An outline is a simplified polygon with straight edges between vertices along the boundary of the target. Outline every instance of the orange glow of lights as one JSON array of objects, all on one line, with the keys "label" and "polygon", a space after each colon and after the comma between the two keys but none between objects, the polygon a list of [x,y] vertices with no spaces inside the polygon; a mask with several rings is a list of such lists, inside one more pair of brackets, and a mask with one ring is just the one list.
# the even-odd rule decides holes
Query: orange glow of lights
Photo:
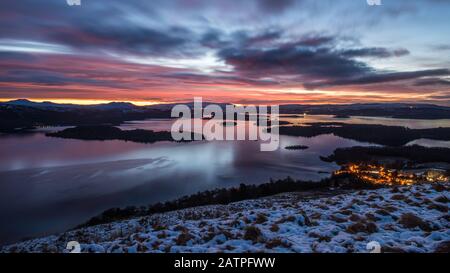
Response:
[{"label": "orange glow of lights", "polygon": [[450,177],[445,176],[444,174],[437,171],[430,170],[419,174],[393,169],[389,169],[385,167],[380,165],[362,164],[350,164],[337,171],[333,174],[337,175],[347,174],[355,176],[360,179],[374,184],[397,185],[410,185],[421,182],[446,182],[450,181]]}]

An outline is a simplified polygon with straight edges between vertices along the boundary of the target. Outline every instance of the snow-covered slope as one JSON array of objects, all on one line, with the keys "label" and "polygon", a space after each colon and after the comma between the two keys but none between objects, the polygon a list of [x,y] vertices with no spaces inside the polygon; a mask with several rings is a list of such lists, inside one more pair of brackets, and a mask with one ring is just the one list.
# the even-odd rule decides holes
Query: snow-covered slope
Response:
[{"label": "snow-covered slope", "polygon": [[367,252],[367,244],[372,241],[378,242],[384,252],[432,252],[436,251],[449,252],[450,246],[449,186],[440,184],[428,185],[394,188],[344,193],[326,197],[302,193],[288,193],[260,199],[244,201],[222,206],[208,206],[182,210],[80,229],[53,236],[27,241],[4,247],[2,252],[66,252],[65,247],[68,241],[80,241],[82,252]]}]

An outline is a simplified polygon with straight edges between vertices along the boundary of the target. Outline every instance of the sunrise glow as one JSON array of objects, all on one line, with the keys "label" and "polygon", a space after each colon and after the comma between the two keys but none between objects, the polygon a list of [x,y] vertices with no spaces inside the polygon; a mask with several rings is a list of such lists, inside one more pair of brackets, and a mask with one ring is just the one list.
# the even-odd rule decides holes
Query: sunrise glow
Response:
[{"label": "sunrise glow", "polygon": [[[238,4],[221,1],[213,4],[208,1],[171,1],[167,3],[145,2],[138,11],[132,3],[114,0],[110,4],[86,3],[76,7],[67,5],[64,1],[49,1],[44,5],[36,2],[12,1],[1,13],[0,58],[0,95],[2,101],[24,98],[40,101],[83,104],[91,104],[121,101],[142,105],[191,101],[200,95],[205,101],[227,102],[241,104],[331,104],[377,102],[419,102],[449,105],[449,44],[448,15],[445,11],[448,2],[436,1],[430,6],[424,0],[407,3],[392,1],[383,4],[382,8],[367,5],[364,1],[343,1],[330,7],[325,1],[250,1]],[[95,14],[106,14],[117,21],[113,22]],[[339,24],[329,24],[329,18],[339,18]],[[351,11],[352,16],[340,16]],[[35,23],[28,23],[29,18],[34,18]],[[96,24],[88,23],[96,17]],[[52,9],[51,17],[46,13]]]}]

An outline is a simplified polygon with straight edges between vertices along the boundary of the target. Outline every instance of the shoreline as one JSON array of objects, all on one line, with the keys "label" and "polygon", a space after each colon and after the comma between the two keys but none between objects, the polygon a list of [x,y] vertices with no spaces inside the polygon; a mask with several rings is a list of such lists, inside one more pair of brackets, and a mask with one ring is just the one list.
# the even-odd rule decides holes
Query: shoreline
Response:
[{"label": "shoreline", "polygon": [[279,194],[294,192],[301,193],[306,192],[319,194],[323,193],[333,194],[338,191],[345,190],[379,189],[387,186],[368,183],[355,177],[347,176],[349,175],[336,177],[333,175],[319,181],[307,181],[295,180],[290,177],[261,184],[242,184],[238,187],[220,188],[213,189],[200,192],[164,202],[160,202],[144,206],[130,206],[123,208],[111,208],[81,224],[73,228],[75,229],[122,220],[132,217],[139,217],[159,213],[163,213],[202,206],[215,205],[227,205],[231,203],[262,198]]}]

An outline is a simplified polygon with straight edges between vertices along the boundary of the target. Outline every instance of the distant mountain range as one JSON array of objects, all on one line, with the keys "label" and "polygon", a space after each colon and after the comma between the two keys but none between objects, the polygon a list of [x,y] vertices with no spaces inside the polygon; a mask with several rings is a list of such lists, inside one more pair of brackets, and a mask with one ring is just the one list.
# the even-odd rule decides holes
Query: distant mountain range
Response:
[{"label": "distant mountain range", "polygon": [[[389,103],[360,103],[356,104],[322,104],[318,105],[296,104],[290,104],[280,105],[281,112],[314,111],[353,111],[373,109],[383,110],[398,109],[406,108],[411,110],[418,109],[431,109],[450,110],[450,107],[442,106],[431,104]],[[119,109],[123,110],[144,109],[148,109],[169,110],[174,106],[178,104],[183,104],[193,108],[194,104],[193,102],[178,103],[149,105],[150,106],[138,106],[128,102],[113,102],[102,104],[83,105],[71,104],[61,104],[50,102],[51,101],[37,102],[31,101],[27,99],[18,99],[5,102],[1,102],[0,106],[5,105],[31,107],[45,109],[78,108],[87,108],[103,110]],[[215,104],[224,107],[230,104],[224,103],[204,102],[203,105]]]},{"label": "distant mountain range", "polygon": [[364,104],[348,104],[330,105],[332,104],[324,105],[284,105],[280,106],[280,112],[283,113],[293,114],[302,113],[328,115],[333,115],[341,117],[359,116],[380,117],[385,117],[409,119],[450,119],[450,107],[428,104],[387,103],[368,103]]},{"label": "distant mountain range", "polygon": [[[126,102],[114,102],[103,104],[90,105],[60,104],[49,102],[35,102],[23,99],[0,103],[0,132],[17,132],[17,130],[26,130],[35,126],[76,125],[118,125],[125,121],[158,118],[170,118],[171,108],[177,104],[164,104],[145,106],[139,106]],[[450,107],[427,104],[381,103],[369,103],[365,104],[315,105],[307,105],[293,104],[280,106],[280,114],[289,114],[332,115],[342,118],[354,116],[386,117],[412,119],[450,119]],[[193,102],[183,103],[193,109]],[[228,103],[214,103],[224,108]],[[210,102],[204,102],[202,106],[213,104]]]},{"label": "distant mountain range", "polygon": [[0,105],[18,106],[27,107],[31,107],[43,109],[55,109],[55,110],[59,109],[78,108],[92,108],[108,110],[109,109],[120,109],[127,110],[133,109],[139,107],[131,103],[125,102],[113,102],[104,104],[88,105],[66,104],[61,104],[55,103],[48,101],[40,102],[36,102],[25,99],[16,99],[18,100],[13,100],[6,102],[0,103]]},{"label": "distant mountain range", "polygon": [[54,126],[99,125],[119,125],[125,121],[134,120],[140,120],[152,118],[166,118],[171,116],[169,110],[136,106],[130,103],[122,102],[114,102],[105,104],[89,105],[63,104],[59,104],[51,102],[35,102],[23,99],[0,103],[0,132],[18,132],[27,131],[36,126]]},{"label": "distant mountain range", "polygon": [[[113,102],[101,104],[82,105],[74,104],[62,104],[54,103],[49,101],[37,102],[31,101],[27,99],[18,99],[5,102],[0,102],[0,106],[12,106],[31,107],[35,108],[52,110],[75,109],[73,108],[82,109],[112,110],[143,110],[147,109],[162,110],[171,110],[175,105],[179,104],[183,104],[193,108],[194,104],[193,102],[164,104],[160,104],[144,106],[138,106],[128,102]],[[216,104],[223,108],[230,104],[224,103],[218,103],[204,102],[203,105],[204,106],[211,104]]]}]

